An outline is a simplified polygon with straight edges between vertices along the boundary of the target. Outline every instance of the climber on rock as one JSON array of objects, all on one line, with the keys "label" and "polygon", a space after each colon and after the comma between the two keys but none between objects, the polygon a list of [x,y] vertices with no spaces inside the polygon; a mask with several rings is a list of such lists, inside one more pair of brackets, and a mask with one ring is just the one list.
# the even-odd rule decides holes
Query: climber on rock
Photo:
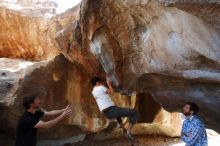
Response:
[{"label": "climber on rock", "polygon": [[[23,98],[23,105],[25,109],[25,111],[21,117],[20,118],[17,125],[16,132],[16,141],[15,146],[36,146],[37,136],[37,129],[44,128],[50,128],[54,126],[64,119],[68,117],[70,115],[71,111],[69,104],[66,108],[60,110],[46,111],[40,110],[41,106],[41,98],[38,96],[28,96]],[[45,122],[40,120],[41,116],[42,118],[44,116],[58,116],[52,120]]]},{"label": "climber on rock", "polygon": [[[107,78],[107,82],[108,88],[105,87],[103,82],[100,77],[95,77],[93,78],[92,78],[91,82],[93,86],[93,90],[92,93],[98,105],[100,111],[104,113],[104,114],[108,119],[112,119],[116,118],[118,123],[119,123],[123,131],[123,134],[129,138],[130,140],[134,141],[134,139],[131,134],[131,129],[132,131],[133,126],[136,122],[138,117],[137,113],[134,109],[124,108],[119,107],[114,104],[109,95],[115,91],[113,89],[111,83]],[[123,117],[128,117],[129,119],[129,124],[127,129],[125,129],[121,118]]]}]

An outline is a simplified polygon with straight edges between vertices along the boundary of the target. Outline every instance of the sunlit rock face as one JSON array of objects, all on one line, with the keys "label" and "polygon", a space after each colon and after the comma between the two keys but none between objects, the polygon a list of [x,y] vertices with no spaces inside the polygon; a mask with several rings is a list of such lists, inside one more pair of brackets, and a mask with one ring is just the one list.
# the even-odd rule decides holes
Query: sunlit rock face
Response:
[{"label": "sunlit rock face", "polygon": [[79,12],[75,7],[67,4],[71,1],[67,1],[66,10],[71,7],[65,14],[61,15],[56,15],[64,11],[60,11],[65,8],[62,4],[62,9],[60,9],[60,1],[50,1],[46,0],[38,1],[8,0],[4,0],[0,2],[0,57],[17,58],[21,58],[31,60],[43,60],[54,57],[60,53],[59,47],[55,41],[54,37],[58,30],[59,30],[67,25],[70,25],[73,20],[78,18]]},{"label": "sunlit rock face", "polygon": [[1,57],[16,58],[20,58],[32,60],[41,60],[54,57],[55,56],[59,53],[56,44],[54,44],[51,36],[51,32],[49,28],[49,24],[48,20],[42,18],[23,15],[19,12],[7,9],[8,8],[1,7],[0,10],[0,55]]},{"label": "sunlit rock face", "polygon": [[[61,49],[70,61],[76,61],[85,68],[89,66],[87,70],[92,74],[103,75],[103,72],[109,76],[113,82],[116,90],[124,94],[131,95],[141,93],[151,94],[164,108],[170,111],[180,111],[186,101],[192,101],[197,103],[201,109],[201,114],[208,126],[216,130],[220,131],[220,127],[218,126],[220,114],[218,110],[220,106],[218,88],[220,79],[219,68],[220,47],[219,23],[218,19],[210,19],[218,16],[219,4],[216,0],[212,3],[195,1],[191,6],[189,1],[159,1],[147,0],[135,1],[125,0],[126,1],[103,0],[99,1],[85,0],[81,2],[80,11],[80,19],[74,21],[72,26],[62,29],[62,35],[58,34],[56,39]],[[203,11],[198,9],[192,9],[198,5],[207,9]],[[101,64],[103,70],[99,70]]]}]

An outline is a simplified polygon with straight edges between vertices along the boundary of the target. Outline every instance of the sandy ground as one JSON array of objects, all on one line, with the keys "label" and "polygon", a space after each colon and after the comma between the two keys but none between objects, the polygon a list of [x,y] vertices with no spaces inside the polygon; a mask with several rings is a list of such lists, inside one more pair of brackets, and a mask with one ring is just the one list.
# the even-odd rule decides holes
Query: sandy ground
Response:
[{"label": "sandy ground", "polygon": [[[143,135],[141,136],[135,136],[135,139],[139,142],[134,144],[136,146],[167,146],[180,143],[180,139],[178,138],[172,138],[160,136],[155,136]],[[67,146],[130,146],[133,144],[130,142],[125,138],[121,138],[119,139],[111,139],[103,141],[98,140],[88,141],[77,142],[73,144],[64,145]]]},{"label": "sandy ground", "polygon": [[[185,146],[185,144],[178,138],[174,138],[155,136],[136,136],[135,138],[137,139],[139,143],[135,144],[135,146]],[[122,138],[118,139],[114,139],[102,141],[87,141],[79,142],[69,145],[65,145],[68,146],[131,146],[133,145],[126,140],[128,139]],[[220,135],[215,136],[211,137],[208,140],[208,146],[220,146]]]},{"label": "sandy ground", "polygon": [[[136,143],[135,146],[184,146],[185,144],[178,138],[173,138],[161,136],[154,136],[146,135],[143,135],[139,136],[135,136],[139,143]],[[74,143],[72,143],[64,145],[62,143],[62,146],[132,146],[132,144],[125,138],[117,138],[117,139],[99,140],[87,140]],[[14,138],[9,137],[3,133],[0,133],[0,146],[13,146],[14,144]],[[220,135],[215,135],[208,138],[208,145],[211,146],[220,146]],[[45,143],[38,144],[37,146],[61,146],[56,140],[52,140]]]}]

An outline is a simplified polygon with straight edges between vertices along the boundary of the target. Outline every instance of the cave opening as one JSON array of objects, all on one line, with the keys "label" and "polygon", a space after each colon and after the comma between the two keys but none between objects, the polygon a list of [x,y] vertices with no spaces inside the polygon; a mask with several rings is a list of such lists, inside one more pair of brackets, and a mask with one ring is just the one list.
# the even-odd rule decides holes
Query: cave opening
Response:
[{"label": "cave opening", "polygon": [[138,119],[138,123],[152,123],[154,120],[156,116],[162,108],[159,103],[157,103],[149,93],[138,93],[136,96],[136,107],[135,107],[138,112],[139,117]]}]

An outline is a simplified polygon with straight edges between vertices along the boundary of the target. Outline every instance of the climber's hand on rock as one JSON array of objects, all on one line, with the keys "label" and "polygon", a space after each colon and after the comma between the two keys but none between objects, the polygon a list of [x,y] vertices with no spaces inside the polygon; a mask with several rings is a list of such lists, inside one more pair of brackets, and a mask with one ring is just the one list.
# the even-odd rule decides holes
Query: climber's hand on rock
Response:
[{"label": "climber's hand on rock", "polygon": [[107,84],[111,84],[111,81],[109,77],[107,76],[106,75],[106,80]]}]

